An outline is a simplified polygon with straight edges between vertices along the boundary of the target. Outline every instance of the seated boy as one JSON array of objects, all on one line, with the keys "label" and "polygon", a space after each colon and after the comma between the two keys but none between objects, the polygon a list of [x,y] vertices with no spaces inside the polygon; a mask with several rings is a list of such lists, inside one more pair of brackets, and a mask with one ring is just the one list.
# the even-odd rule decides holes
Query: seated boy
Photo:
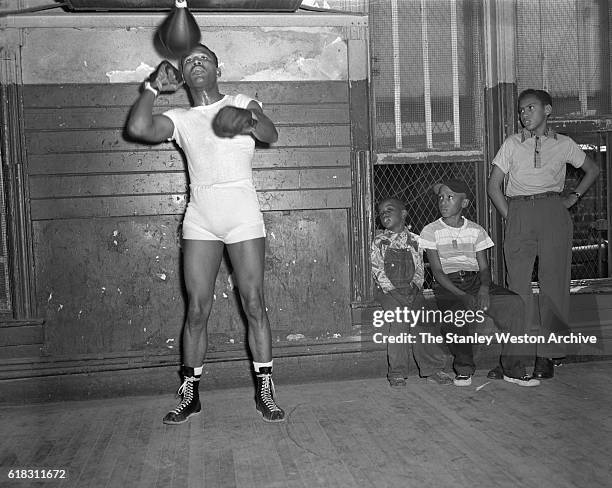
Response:
[{"label": "seated boy", "polygon": [[[371,252],[372,273],[376,283],[376,298],[385,311],[407,308],[417,310],[424,306],[424,298],[422,292],[424,273],[422,253],[418,246],[418,236],[410,232],[405,225],[407,214],[406,206],[398,199],[387,199],[379,203],[378,209],[381,222],[385,229],[376,235],[372,243]],[[425,344],[418,340],[413,344],[387,342],[388,372],[388,381],[393,388],[406,385],[405,379],[408,375],[410,357],[409,352],[410,348],[419,369],[420,376],[440,384],[452,384],[452,377],[443,371],[448,359],[438,344]],[[417,337],[421,325],[394,321],[389,324],[389,336],[397,336],[407,332]]]},{"label": "seated boy", "polygon": [[[440,311],[481,310],[493,319],[498,327],[512,336],[525,335],[525,319],[524,304],[519,295],[492,283],[486,252],[494,244],[484,229],[479,225],[462,216],[463,211],[469,204],[469,189],[463,180],[450,179],[434,185],[434,191],[438,196],[438,206],[442,217],[424,227],[420,237],[420,244],[427,252],[428,259],[435,279],[434,292]],[[540,382],[526,373],[526,366],[533,364],[534,357],[527,359],[520,354],[525,352],[525,345],[503,342],[500,360],[501,370],[497,368],[489,372],[488,378],[502,379],[520,386],[537,386]],[[472,344],[457,339],[447,343],[454,358],[454,367],[456,374],[454,381],[455,386],[470,386],[475,369]],[[444,323],[441,328],[445,336],[450,333],[465,337],[473,334],[474,324],[466,324],[460,327],[452,323]]]}]

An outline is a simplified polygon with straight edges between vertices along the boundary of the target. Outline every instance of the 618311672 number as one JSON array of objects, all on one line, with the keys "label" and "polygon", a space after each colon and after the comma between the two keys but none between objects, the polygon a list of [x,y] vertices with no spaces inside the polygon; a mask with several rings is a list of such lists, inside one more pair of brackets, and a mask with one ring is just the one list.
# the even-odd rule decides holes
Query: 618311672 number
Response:
[{"label": "618311672 number", "polygon": [[10,469],[7,475],[9,479],[66,479],[66,469]]}]

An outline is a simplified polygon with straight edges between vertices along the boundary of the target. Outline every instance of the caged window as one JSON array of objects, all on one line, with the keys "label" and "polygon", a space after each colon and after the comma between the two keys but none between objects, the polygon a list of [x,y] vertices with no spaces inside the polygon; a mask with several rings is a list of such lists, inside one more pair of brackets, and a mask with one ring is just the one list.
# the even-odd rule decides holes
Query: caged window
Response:
[{"label": "caged window", "polygon": [[[370,2],[370,30],[372,65],[372,86],[375,163],[373,170],[374,202],[391,196],[405,201],[409,211],[408,221],[413,232],[419,233],[426,224],[438,218],[437,202],[431,190],[434,183],[444,178],[462,178],[473,188],[475,195],[465,216],[482,223],[485,217],[483,203],[485,196],[482,191],[484,178],[482,86],[480,36],[480,3],[469,0],[381,0]],[[425,287],[430,287],[432,280],[431,273],[427,270]]]},{"label": "caged window", "polygon": [[473,149],[482,147],[483,114],[481,97],[482,85],[480,70],[481,63],[479,2],[468,0],[381,0],[370,3],[370,21],[375,129],[375,148],[376,152]]}]

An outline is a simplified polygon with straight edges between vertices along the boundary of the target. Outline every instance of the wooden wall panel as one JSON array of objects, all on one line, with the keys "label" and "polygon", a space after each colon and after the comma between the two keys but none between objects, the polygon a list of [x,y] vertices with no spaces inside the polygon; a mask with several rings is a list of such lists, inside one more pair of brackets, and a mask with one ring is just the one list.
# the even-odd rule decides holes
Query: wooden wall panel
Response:
[{"label": "wooden wall panel", "polygon": [[[165,173],[163,180],[157,173],[98,174],[30,177],[30,195],[32,199],[80,197],[85,196],[113,196],[118,195],[183,193],[187,191],[187,178],[183,171]],[[254,183],[258,191],[292,189],[299,190],[303,189],[344,188],[350,185],[350,168],[317,168],[316,172],[309,169],[266,169],[256,170],[253,174]]]},{"label": "wooden wall panel", "polygon": [[[145,146],[142,150],[116,153],[100,152],[88,152],[85,156],[81,154],[29,154],[28,159],[28,171],[30,175],[35,176],[39,175],[44,176],[64,174],[107,173],[118,173],[164,171],[175,171],[184,169],[183,157],[173,148],[166,151],[155,149],[150,149]],[[350,155],[346,148],[342,147],[318,148],[309,147],[303,148],[287,148],[279,149],[274,147],[254,152],[253,169],[276,168],[309,168],[342,166],[350,167]]]},{"label": "wooden wall panel", "polygon": [[[139,92],[136,84],[112,85],[24,86],[24,102],[28,183],[33,224],[39,314],[46,319],[43,353],[57,358],[96,354],[111,358],[113,354],[177,355],[185,303],[181,272],[180,225],[187,200],[187,178],[183,156],[171,142],[152,146],[127,140],[123,128],[130,107]],[[222,90],[251,94],[261,99],[268,114],[278,123],[280,139],[272,148],[256,148],[253,174],[268,232],[266,259],[266,296],[275,344],[289,343],[287,337],[296,333],[306,345],[351,335],[348,212],[352,205],[349,107],[346,82],[227,83]],[[224,260],[217,282],[215,303],[210,324],[211,351],[233,351],[245,358],[245,327],[236,291],[229,285],[230,265]],[[157,99],[157,112],[189,103],[184,93]]]},{"label": "wooden wall panel", "polygon": [[[148,215],[170,215],[184,213],[186,199],[187,181],[183,157],[174,144],[164,143],[152,146],[130,141],[125,134],[124,124],[130,107],[138,93],[138,85],[120,84],[112,87],[84,85],[27,86],[24,95],[25,126],[32,214],[33,220]],[[254,180],[264,210],[279,210],[329,208],[347,208],[351,206],[350,135],[348,92],[345,82],[287,83],[233,83],[222,86],[229,92],[244,91],[261,99],[274,120],[274,115],[280,117],[278,142],[271,148],[258,148],[254,160]],[[189,104],[185,91],[169,96],[161,96],[156,102],[156,111]]]},{"label": "wooden wall panel", "polygon": [[[82,198],[66,198],[39,200],[31,200],[31,211],[33,220],[50,220],[107,217],[169,215],[182,215],[186,207],[187,194],[182,193],[165,195],[140,195]],[[279,191],[257,192],[262,211],[279,210],[299,210],[335,208],[347,208],[351,203],[351,195],[350,190],[339,191],[322,189],[314,189],[301,191]]]},{"label": "wooden wall panel", "polygon": [[[158,354],[162,351],[176,354],[185,310],[183,293],[179,231],[181,216],[157,216],[146,218],[127,218],[42,221],[34,223],[38,300],[45,318],[45,353],[54,356],[74,356],[80,354],[140,351]],[[287,343],[289,334],[302,334],[307,342],[323,341],[336,334],[345,336],[351,333],[348,273],[348,234],[346,209],[265,213],[268,236],[266,243],[266,299],[275,344]],[[245,355],[245,326],[238,304],[237,292],[230,284],[228,263],[224,260],[216,285],[215,302],[209,324],[210,350],[235,350]]]},{"label": "wooden wall panel", "polygon": [[[46,131],[30,132],[26,134],[26,143],[30,154],[68,153],[96,151],[132,151],[142,149],[144,144],[127,140],[123,129],[104,129],[94,131],[84,130]],[[334,146],[346,146],[350,145],[349,127],[345,125],[316,125],[312,126],[286,127],[279,130],[279,138],[274,147],[319,146],[327,147]],[[173,143],[163,143],[153,146],[162,150],[168,150],[174,148]]]},{"label": "wooden wall panel", "polygon": [[[132,83],[115,83],[111,84],[76,84],[52,85],[26,85],[27,96],[24,100],[24,109],[35,108],[96,107],[118,107],[131,106],[138,95],[141,85]],[[244,93],[262,102],[265,108],[268,103],[299,104],[313,104],[346,103],[348,98],[348,83],[344,81],[325,81],[279,82],[233,82],[219,83],[220,91],[224,93]],[[180,90],[173,94],[166,94],[158,98],[155,106],[189,106],[189,100],[185,90]]]},{"label": "wooden wall panel", "polygon": [[[74,107],[68,112],[63,108],[53,108],[31,107],[24,111],[25,124],[31,130],[100,129],[123,126],[127,118],[125,107]],[[349,123],[345,103],[327,103],[318,105],[291,104],[264,104],[265,111],[277,126],[318,124]],[[168,110],[168,106],[161,107],[155,106],[154,113],[159,114]]]}]

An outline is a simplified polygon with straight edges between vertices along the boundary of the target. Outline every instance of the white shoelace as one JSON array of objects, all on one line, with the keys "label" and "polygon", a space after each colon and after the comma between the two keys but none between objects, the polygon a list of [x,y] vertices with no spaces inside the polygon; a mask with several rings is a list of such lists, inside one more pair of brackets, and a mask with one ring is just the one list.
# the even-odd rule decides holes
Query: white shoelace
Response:
[{"label": "white shoelace", "polygon": [[177,394],[180,396],[182,395],[182,400],[173,411],[173,413],[178,414],[183,410],[190,404],[193,399],[193,384],[195,380],[195,377],[186,377],[184,381],[178,390]]},{"label": "white shoelace", "polygon": [[280,411],[280,408],[276,404],[273,398],[275,394],[274,384],[270,374],[263,374],[259,376],[261,376],[263,380],[262,389],[262,393],[261,397],[264,403],[270,411]]}]

